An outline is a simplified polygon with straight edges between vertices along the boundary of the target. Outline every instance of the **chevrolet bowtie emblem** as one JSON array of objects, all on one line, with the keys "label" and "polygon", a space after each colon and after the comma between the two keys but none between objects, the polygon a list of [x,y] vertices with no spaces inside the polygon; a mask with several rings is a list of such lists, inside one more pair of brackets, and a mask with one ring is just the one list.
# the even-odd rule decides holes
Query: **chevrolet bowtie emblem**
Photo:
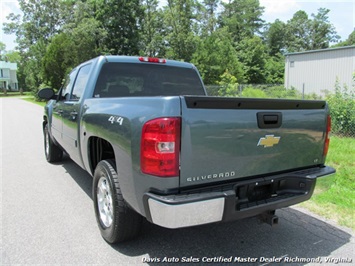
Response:
[{"label": "chevrolet bowtie emblem", "polygon": [[264,146],[264,148],[268,147],[272,147],[274,145],[278,144],[280,140],[280,137],[276,137],[273,135],[267,135],[264,137],[260,138],[258,143],[257,146]]}]

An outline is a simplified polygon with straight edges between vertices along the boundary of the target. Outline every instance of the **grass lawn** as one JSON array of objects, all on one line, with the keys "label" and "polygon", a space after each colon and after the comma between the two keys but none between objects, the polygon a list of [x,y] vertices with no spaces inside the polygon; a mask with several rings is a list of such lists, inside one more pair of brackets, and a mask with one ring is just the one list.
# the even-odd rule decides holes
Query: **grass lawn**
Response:
[{"label": "grass lawn", "polygon": [[324,217],[334,220],[339,224],[351,228],[355,230],[355,138],[343,138],[332,136],[330,142],[330,146],[327,158],[326,164],[333,167],[337,170],[337,173],[334,175],[318,179],[314,194],[310,200],[301,204],[301,206],[305,207],[314,212]]},{"label": "grass lawn", "polygon": [[18,92],[8,91],[6,95],[1,91],[0,93],[0,97],[13,97],[26,96],[31,95],[31,92],[23,92],[22,96],[20,93],[21,92]]},{"label": "grass lawn", "polygon": [[29,102],[31,102],[44,107],[46,104],[46,102],[42,101],[36,101],[34,97],[32,96],[30,97],[24,97],[23,100],[25,100]]}]

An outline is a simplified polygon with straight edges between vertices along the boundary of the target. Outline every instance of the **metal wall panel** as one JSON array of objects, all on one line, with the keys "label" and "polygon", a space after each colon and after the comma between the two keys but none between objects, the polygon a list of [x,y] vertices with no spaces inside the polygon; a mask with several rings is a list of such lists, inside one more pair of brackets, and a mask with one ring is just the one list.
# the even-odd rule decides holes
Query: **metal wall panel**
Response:
[{"label": "metal wall panel", "polygon": [[353,82],[353,74],[355,71],[355,46],[350,46],[348,47],[343,47],[297,53],[291,53],[286,55],[285,70],[285,87],[289,88],[293,87],[302,92],[304,88],[305,94],[315,93],[319,95],[324,95],[327,91],[334,92],[337,78],[342,86],[344,84],[350,88]]}]

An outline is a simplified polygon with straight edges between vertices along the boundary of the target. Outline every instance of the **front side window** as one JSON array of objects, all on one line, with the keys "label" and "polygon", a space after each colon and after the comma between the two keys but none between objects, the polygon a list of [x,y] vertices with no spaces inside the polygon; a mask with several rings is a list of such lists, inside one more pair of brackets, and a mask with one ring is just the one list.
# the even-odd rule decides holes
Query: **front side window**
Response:
[{"label": "front side window", "polygon": [[79,72],[76,79],[71,97],[71,100],[79,100],[81,97],[83,93],[89,77],[89,73],[91,68],[91,64],[88,64],[80,68]]},{"label": "front side window", "polygon": [[78,71],[74,70],[66,77],[64,84],[62,88],[61,95],[61,100],[65,100],[65,101],[69,100],[70,96],[71,89],[72,89],[77,72]]}]

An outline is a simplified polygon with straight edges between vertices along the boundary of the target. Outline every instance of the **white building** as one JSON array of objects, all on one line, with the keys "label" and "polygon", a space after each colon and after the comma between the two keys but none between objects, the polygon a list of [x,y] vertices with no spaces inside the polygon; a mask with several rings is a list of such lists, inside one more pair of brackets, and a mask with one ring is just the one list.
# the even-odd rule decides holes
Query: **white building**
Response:
[{"label": "white building", "polygon": [[11,63],[3,61],[0,61],[0,88],[1,92],[5,87],[7,90],[18,91],[18,87],[17,72],[17,64],[15,63]]},{"label": "white building", "polygon": [[353,84],[353,76],[355,72],[355,46],[347,46],[345,47],[341,47],[310,51],[286,54],[285,73],[285,87],[289,89],[293,87],[302,92],[303,90],[305,94],[315,93],[318,95],[324,95],[326,91],[330,92],[334,92],[337,79],[342,87],[345,83],[348,88],[351,88]]}]

